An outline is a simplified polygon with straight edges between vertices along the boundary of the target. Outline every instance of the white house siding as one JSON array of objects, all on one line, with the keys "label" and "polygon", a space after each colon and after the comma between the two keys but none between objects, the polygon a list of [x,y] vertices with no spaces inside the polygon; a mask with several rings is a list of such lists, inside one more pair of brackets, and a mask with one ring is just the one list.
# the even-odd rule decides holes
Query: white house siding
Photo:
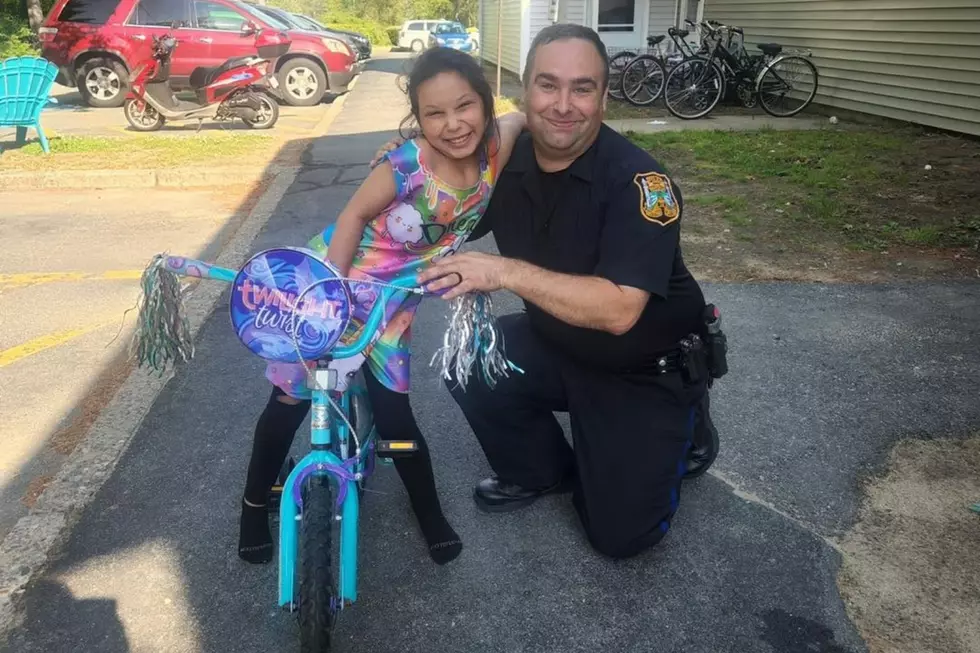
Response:
[{"label": "white house siding", "polygon": [[748,50],[760,42],[779,42],[785,47],[810,49],[821,78],[816,102],[836,107],[980,136],[980,1],[971,0],[706,0],[704,18],[744,28]]},{"label": "white house siding", "polygon": [[[551,0],[528,0],[528,27],[526,43],[522,50],[521,63],[521,74],[525,66],[527,53],[530,47],[530,43],[540,30],[552,23],[551,16]],[[559,3],[559,12],[561,7]]]},{"label": "white house siding", "polygon": [[526,51],[526,45],[522,47],[522,38],[526,33],[522,19],[525,14],[524,6],[532,0],[483,0],[483,8],[479,27],[481,43],[481,57],[492,64],[497,64],[497,17],[498,3],[502,3],[501,20],[501,65],[505,69],[518,74]]},{"label": "white house siding", "polygon": [[665,35],[667,31],[670,27],[675,26],[675,20],[677,0],[649,0],[649,16],[647,29],[649,34],[642,35],[642,46],[646,45],[646,36],[650,36]]},{"label": "white house siding", "polygon": [[587,4],[586,0],[559,0],[559,10],[560,22],[588,25]]}]

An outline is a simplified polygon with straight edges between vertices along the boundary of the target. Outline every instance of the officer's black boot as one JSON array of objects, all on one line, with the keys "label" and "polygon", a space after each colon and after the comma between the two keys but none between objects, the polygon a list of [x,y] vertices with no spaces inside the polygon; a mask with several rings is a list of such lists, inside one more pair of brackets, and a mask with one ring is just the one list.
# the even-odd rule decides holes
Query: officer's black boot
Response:
[{"label": "officer's black boot", "polygon": [[699,477],[709,469],[717,456],[719,448],[719,438],[718,433],[711,419],[709,409],[709,396],[707,390],[702,400],[696,408],[694,430],[691,449],[688,454],[687,469],[684,478],[690,479]]}]

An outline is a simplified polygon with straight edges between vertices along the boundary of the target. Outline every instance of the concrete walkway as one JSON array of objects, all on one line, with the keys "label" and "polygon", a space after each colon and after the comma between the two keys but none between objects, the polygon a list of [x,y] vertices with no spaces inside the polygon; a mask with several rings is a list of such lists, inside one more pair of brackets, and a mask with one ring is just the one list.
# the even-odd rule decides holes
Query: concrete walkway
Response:
[{"label": "concrete walkway", "polygon": [[775,118],[760,111],[758,115],[735,115],[719,113],[695,120],[682,120],[671,115],[643,118],[605,120],[606,124],[620,132],[631,131],[639,133],[650,133],[693,130],[752,131],[766,129],[792,131],[797,130],[816,130],[830,127],[827,117],[804,114],[790,118]]}]

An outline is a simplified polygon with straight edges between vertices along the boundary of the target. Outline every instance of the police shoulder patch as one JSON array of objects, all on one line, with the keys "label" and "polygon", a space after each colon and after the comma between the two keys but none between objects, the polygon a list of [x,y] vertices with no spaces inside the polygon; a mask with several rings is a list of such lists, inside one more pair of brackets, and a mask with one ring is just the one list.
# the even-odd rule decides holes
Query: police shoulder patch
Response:
[{"label": "police shoulder patch", "polygon": [[665,226],[676,220],[680,214],[680,208],[672,189],[672,184],[666,175],[655,172],[637,173],[634,178],[634,182],[640,190],[640,211],[645,219]]}]

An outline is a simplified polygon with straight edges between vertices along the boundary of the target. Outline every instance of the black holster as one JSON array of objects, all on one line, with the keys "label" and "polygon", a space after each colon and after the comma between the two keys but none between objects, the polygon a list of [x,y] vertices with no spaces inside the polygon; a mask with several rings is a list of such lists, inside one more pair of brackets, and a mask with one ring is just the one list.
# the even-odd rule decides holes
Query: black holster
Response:
[{"label": "black holster", "polygon": [[720,311],[712,304],[707,304],[704,311],[704,334],[708,371],[712,379],[720,379],[728,372],[727,353],[728,349],[726,336],[721,328],[721,318]]}]

